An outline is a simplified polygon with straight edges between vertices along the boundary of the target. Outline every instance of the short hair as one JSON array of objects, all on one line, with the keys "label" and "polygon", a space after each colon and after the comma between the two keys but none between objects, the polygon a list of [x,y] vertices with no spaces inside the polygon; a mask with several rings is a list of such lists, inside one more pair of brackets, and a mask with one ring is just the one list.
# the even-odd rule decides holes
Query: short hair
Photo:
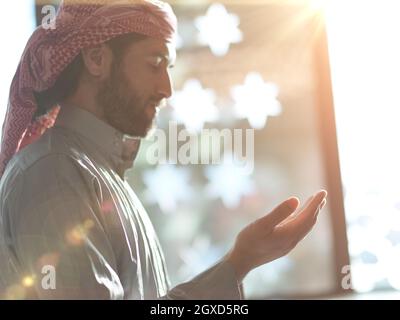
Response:
[{"label": "short hair", "polygon": [[[83,57],[80,52],[74,59],[61,73],[52,87],[42,92],[34,92],[37,105],[37,110],[32,119],[34,119],[48,112],[53,107],[69,96],[75,93],[77,89],[80,77],[84,67]],[[111,49],[116,63],[118,64],[122,59],[127,48],[134,42],[145,39],[147,36],[136,33],[128,33],[116,37],[106,42],[105,42]]]}]

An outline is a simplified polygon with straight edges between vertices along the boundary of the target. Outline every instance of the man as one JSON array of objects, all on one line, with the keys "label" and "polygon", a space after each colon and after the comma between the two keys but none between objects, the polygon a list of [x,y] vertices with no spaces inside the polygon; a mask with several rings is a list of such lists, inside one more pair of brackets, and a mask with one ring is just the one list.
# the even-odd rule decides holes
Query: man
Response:
[{"label": "man", "polygon": [[318,213],[325,203],[326,191],[319,191],[298,211],[298,198],[289,198],[268,214],[252,223],[240,232],[232,249],[216,264],[191,281],[170,289],[162,249],[147,214],[131,188],[124,179],[124,171],[132,165],[140,144],[140,138],[145,136],[151,127],[160,103],[173,94],[168,68],[174,63],[175,53],[173,45],[176,32],[176,19],[169,5],[158,1],[131,1],[82,0],[78,1],[64,1],[56,17],[56,30],[37,28],[28,43],[11,86],[10,101],[3,129],[1,160],[3,174],[0,184],[0,267],[1,293],[3,298],[94,299],[242,299],[240,285],[246,274],[256,267],[285,255],[307,234],[316,221]]}]

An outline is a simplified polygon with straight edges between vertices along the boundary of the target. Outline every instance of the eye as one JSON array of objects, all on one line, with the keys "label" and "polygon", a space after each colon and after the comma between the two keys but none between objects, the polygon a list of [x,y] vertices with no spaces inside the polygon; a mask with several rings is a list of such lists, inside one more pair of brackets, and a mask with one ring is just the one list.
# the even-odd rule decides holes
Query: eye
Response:
[{"label": "eye", "polygon": [[155,68],[159,68],[162,62],[162,59],[159,57],[155,57],[151,59],[150,58],[149,62],[151,66]]}]

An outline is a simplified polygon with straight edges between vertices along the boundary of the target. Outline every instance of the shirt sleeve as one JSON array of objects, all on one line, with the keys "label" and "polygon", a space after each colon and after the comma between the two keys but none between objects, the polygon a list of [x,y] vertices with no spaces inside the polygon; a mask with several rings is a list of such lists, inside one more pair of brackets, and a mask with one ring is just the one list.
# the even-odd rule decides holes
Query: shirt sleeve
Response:
[{"label": "shirt sleeve", "polygon": [[221,260],[209,269],[200,274],[190,281],[179,285],[170,290],[165,298],[166,299],[191,300],[240,300],[244,298],[243,296],[242,285],[238,283],[233,267],[227,261]]},{"label": "shirt sleeve", "polygon": [[61,155],[54,154],[41,159],[30,168],[23,171],[7,201],[8,215],[10,223],[11,236],[19,273],[28,286],[32,284],[33,291],[38,299],[122,299],[124,291],[117,273],[116,259],[98,210],[100,206],[90,185],[91,177],[85,176],[85,171],[78,162],[66,155]]}]

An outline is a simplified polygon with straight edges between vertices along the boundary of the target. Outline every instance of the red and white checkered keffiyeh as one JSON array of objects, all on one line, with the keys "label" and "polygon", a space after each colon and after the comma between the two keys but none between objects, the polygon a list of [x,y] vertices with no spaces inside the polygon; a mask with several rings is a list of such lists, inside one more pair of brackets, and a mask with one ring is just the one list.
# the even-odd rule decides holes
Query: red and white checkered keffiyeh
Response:
[{"label": "red and white checkered keffiyeh", "polygon": [[32,118],[36,111],[37,107],[33,91],[41,92],[52,87],[60,74],[79,53],[82,48],[102,43],[120,35],[133,32],[170,41],[174,41],[177,25],[177,20],[170,6],[165,2],[153,0],[63,0],[55,19],[55,29],[39,27],[33,33],[27,44],[11,85],[8,107],[2,130],[2,135],[0,159],[0,175],[2,175],[8,162],[15,153],[28,144],[40,137],[46,129],[52,126],[59,110],[57,105],[47,113],[32,123]]}]

